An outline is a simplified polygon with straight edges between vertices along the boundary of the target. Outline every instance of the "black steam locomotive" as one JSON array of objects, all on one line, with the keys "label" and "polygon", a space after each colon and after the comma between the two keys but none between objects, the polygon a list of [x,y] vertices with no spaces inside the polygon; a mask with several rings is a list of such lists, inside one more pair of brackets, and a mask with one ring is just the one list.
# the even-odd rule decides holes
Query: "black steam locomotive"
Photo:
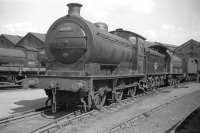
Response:
[{"label": "black steam locomotive", "polygon": [[18,49],[0,48],[0,87],[6,87],[8,84],[8,88],[9,87],[16,85],[20,85],[25,77],[29,75],[33,75],[44,74],[46,70],[46,68],[42,67],[41,66],[39,63],[33,60],[28,59],[27,54],[22,50]]},{"label": "black steam locomotive", "polygon": [[33,80],[37,80],[38,84],[38,87],[43,88],[51,101],[53,112],[56,112],[56,106],[67,106],[82,105],[85,111],[89,109],[98,108],[106,104],[118,101],[126,97],[132,97],[141,91],[147,91],[154,88],[168,84],[171,84],[179,80],[182,76],[182,61],[166,48],[164,47],[158,46],[154,43],[145,41],[145,38],[135,33],[121,29],[109,32],[106,24],[102,23],[96,23],[94,24],[86,20],[80,16],[80,12],[81,4],[73,3],[68,4],[69,9],[67,15],[56,20],[50,27],[46,36],[47,47],[46,51],[48,58],[47,68],[48,70],[45,76],[41,76],[33,77]]}]

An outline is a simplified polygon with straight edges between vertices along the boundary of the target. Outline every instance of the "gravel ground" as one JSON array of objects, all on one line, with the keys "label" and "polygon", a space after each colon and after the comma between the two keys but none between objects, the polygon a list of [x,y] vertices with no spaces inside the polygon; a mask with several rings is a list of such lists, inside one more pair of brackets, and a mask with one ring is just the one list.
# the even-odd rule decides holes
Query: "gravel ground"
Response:
[{"label": "gravel ground", "polygon": [[[95,116],[95,118],[89,119],[84,120],[78,123],[73,124],[63,129],[59,133],[73,133],[77,132],[86,133],[102,133],[106,132],[113,133],[128,133],[126,132],[133,133],[160,133],[164,132],[174,125],[179,121],[184,118],[189,113],[193,111],[196,106],[200,104],[200,84],[194,83],[189,85],[188,84],[189,88],[181,88],[173,89],[171,88],[163,90],[157,93],[158,94],[151,95],[138,102],[132,104],[117,110],[117,111],[109,113],[109,112],[100,113]],[[168,103],[173,100],[178,98],[181,100],[176,100],[176,102],[173,102],[162,107],[158,110],[151,113],[144,113],[158,106]],[[130,122],[126,122],[140,114],[144,114],[135,120]],[[116,127],[115,130],[111,128]],[[185,98],[180,98],[183,97]]]},{"label": "gravel ground", "polygon": [[18,112],[26,111],[32,109],[38,108],[44,106],[45,101],[46,97],[45,93],[42,89],[28,90],[23,89],[21,90],[1,90],[0,93],[0,118],[2,118],[13,114],[14,113],[20,113]]}]

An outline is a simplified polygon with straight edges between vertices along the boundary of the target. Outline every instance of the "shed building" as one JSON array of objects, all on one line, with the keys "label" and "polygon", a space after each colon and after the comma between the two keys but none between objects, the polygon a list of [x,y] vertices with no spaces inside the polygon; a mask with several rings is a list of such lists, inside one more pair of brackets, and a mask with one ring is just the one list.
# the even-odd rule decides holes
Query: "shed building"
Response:
[{"label": "shed building", "polygon": [[1,34],[0,37],[0,48],[15,48],[16,44],[23,38],[21,36],[15,35]]},{"label": "shed building", "polygon": [[169,51],[174,52],[174,51],[178,46],[171,44],[165,43],[155,42],[156,44],[162,46],[166,47]]},{"label": "shed building", "polygon": [[30,32],[26,34],[17,44],[18,47],[22,47],[26,48],[27,47],[31,47],[36,49],[39,50],[39,51],[44,49],[45,47],[45,34],[37,33]]},{"label": "shed building", "polygon": [[17,47],[24,50],[26,53],[29,60],[37,61],[40,62],[39,60],[40,58],[44,58],[46,57],[45,52],[45,46],[46,48],[45,41],[45,36],[46,36],[45,34],[29,32],[30,33],[28,33],[16,44],[16,48]]},{"label": "shed building", "polygon": [[199,70],[200,72],[200,42],[199,42],[195,40],[192,39],[188,41],[176,48],[175,51],[176,55],[180,57],[181,59],[182,57],[183,62],[183,66],[184,72],[188,73],[192,73],[196,74]]}]

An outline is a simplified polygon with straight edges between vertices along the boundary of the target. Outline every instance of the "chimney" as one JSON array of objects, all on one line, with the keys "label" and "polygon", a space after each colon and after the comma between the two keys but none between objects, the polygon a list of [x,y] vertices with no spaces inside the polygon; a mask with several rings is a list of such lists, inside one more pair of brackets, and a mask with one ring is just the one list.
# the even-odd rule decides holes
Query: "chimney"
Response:
[{"label": "chimney", "polygon": [[76,3],[71,3],[67,4],[67,5],[69,9],[68,10],[68,15],[73,16],[80,16],[80,9],[82,6],[82,4]]}]

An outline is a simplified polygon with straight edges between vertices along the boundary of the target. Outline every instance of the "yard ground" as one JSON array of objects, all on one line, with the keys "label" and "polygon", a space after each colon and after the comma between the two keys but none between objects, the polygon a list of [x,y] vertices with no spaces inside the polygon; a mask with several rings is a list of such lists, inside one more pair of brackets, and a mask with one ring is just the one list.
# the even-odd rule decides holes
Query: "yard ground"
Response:
[{"label": "yard ground", "polygon": [[[142,97],[137,101],[133,103],[126,105],[113,111],[104,111],[97,113],[94,117],[84,120],[77,122],[59,130],[59,133],[79,133],[77,132],[86,133],[164,133],[181,121],[198,107],[200,106],[200,83],[190,83],[176,88],[170,88],[162,89],[152,94]],[[0,92],[0,118],[24,111],[41,107],[43,107],[45,102],[46,98],[45,92],[41,89],[36,89],[34,90],[9,90]]]},{"label": "yard ground", "polygon": [[109,112],[100,113],[91,119],[87,119],[84,121],[79,122],[69,126],[63,129],[58,133],[71,133],[69,132],[78,133],[136,133],[164,133],[183,119],[192,112],[198,107],[200,106],[200,83],[191,83],[181,87],[175,88],[169,88],[161,90],[152,95],[146,96],[141,100],[132,104],[128,105],[113,112]]},{"label": "yard ground", "polygon": [[20,90],[20,89],[16,90],[1,90],[0,93],[0,118],[8,116],[13,114],[14,113],[18,113],[20,112],[29,110],[34,109],[41,107],[43,107],[46,99],[46,96],[44,90],[40,89],[34,89],[36,90],[30,89],[26,90],[24,89]]}]

